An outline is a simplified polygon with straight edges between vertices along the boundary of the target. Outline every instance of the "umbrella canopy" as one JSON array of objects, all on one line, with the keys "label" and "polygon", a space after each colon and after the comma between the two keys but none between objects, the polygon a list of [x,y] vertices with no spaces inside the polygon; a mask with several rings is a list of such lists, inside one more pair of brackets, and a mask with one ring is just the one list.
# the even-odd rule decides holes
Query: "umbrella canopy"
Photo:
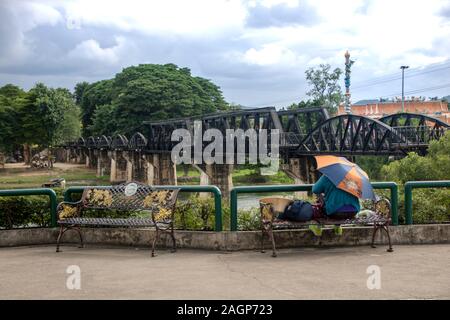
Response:
[{"label": "umbrella canopy", "polygon": [[328,155],[324,156],[315,156],[317,163],[317,169],[323,174],[328,177],[333,184],[338,188],[347,192],[359,198],[366,199],[375,199],[375,196],[372,185],[370,183],[367,173],[362,170],[357,164],[353,163],[342,157]]}]

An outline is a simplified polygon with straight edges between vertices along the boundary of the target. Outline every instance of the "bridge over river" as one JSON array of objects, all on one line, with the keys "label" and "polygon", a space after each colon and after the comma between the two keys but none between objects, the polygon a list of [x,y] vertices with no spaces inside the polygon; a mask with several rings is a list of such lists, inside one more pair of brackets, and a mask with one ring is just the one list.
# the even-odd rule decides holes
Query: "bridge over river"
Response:
[{"label": "bridge over river", "polygon": [[[89,167],[96,168],[98,175],[109,174],[112,183],[134,180],[156,185],[163,184],[173,185],[177,184],[176,167],[171,158],[171,150],[178,142],[170,140],[174,129],[185,129],[194,136],[195,125],[200,123],[202,136],[207,129],[217,129],[223,134],[224,140],[227,135],[226,129],[243,130],[254,129],[257,134],[263,129],[267,129],[268,137],[276,128],[281,136],[279,150],[282,161],[281,169],[294,179],[296,183],[312,183],[316,178],[314,155],[329,154],[345,156],[366,155],[387,155],[402,156],[411,151],[415,151],[422,155],[426,153],[430,141],[438,139],[448,130],[449,125],[435,118],[419,114],[409,113],[400,113],[386,116],[378,120],[367,117],[349,114],[330,117],[325,108],[307,108],[278,111],[273,107],[222,112],[200,116],[159,121],[144,122],[139,132],[135,132],[128,137],[124,135],[106,136],[81,138],[64,145],[66,152],[64,161],[71,162],[84,163]],[[201,184],[213,184],[219,186],[226,196],[232,186],[233,164],[192,164],[201,172]],[[246,157],[251,150],[247,143],[244,151]],[[234,155],[239,151],[235,143]],[[204,141],[203,148],[210,143]],[[193,146],[190,153],[194,154]]]}]

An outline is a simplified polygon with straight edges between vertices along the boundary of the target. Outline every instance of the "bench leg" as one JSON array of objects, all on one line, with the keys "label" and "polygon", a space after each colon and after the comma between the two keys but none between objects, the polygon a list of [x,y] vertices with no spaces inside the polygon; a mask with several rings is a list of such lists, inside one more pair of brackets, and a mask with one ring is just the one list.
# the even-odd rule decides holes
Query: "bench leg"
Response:
[{"label": "bench leg", "polygon": [[261,229],[261,253],[265,253],[264,244],[264,234],[265,236],[264,227],[262,224]]},{"label": "bench leg", "polygon": [[64,230],[64,226],[61,225],[60,228],[59,234],[57,239],[56,248],[56,252],[60,252],[60,241],[62,237],[62,236],[65,232],[68,229]]},{"label": "bench leg", "polygon": [[172,222],[171,229],[171,234],[172,242],[173,246],[172,244],[172,248],[171,252],[173,253],[176,252],[176,241],[174,233],[174,227]]},{"label": "bench leg", "polygon": [[375,237],[377,232],[379,228],[375,222],[374,225],[372,237],[371,246],[372,248],[376,248],[375,243],[374,245],[375,239]]},{"label": "bench leg", "polygon": [[83,236],[82,235],[81,227],[77,227],[75,228],[74,228],[77,232],[79,236],[80,240],[80,244],[79,248],[84,248]]},{"label": "bench leg", "polygon": [[272,228],[271,227],[268,231],[270,240],[271,240],[272,244],[272,257],[277,257],[277,255],[275,243],[274,236]]},{"label": "bench leg", "polygon": [[156,227],[156,232],[155,237],[153,241],[152,248],[151,256],[153,257],[157,256],[155,254],[155,249],[157,241],[159,241],[160,235],[159,229],[157,228]]},{"label": "bench leg", "polygon": [[387,252],[393,252],[392,244],[391,243],[391,239],[389,231],[389,229],[388,225],[383,225],[383,230],[385,230],[388,238],[389,249],[388,247]]}]

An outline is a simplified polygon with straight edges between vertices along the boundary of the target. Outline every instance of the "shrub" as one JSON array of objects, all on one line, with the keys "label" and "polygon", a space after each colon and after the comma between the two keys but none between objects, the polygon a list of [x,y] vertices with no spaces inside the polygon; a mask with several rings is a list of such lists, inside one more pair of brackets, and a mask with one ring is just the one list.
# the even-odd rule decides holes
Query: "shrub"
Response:
[{"label": "shrub", "polygon": [[0,197],[0,228],[4,228],[9,229],[17,227],[30,226],[46,227],[50,226],[51,219],[50,214],[50,204],[48,198],[41,196],[29,196],[25,197]]}]

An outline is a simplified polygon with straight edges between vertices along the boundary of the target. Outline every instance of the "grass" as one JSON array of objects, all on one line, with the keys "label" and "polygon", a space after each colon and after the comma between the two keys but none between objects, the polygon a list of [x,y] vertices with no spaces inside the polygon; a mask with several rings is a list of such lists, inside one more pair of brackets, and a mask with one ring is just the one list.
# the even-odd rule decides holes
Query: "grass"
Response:
[{"label": "grass", "polygon": [[67,169],[64,169],[56,167],[51,170],[45,169],[32,169],[24,167],[18,168],[12,168],[0,169],[0,188],[3,189],[26,188],[35,188],[40,187],[44,183],[48,183],[51,179],[58,178],[65,178],[67,186],[76,185],[105,185],[109,184],[109,176],[96,177],[96,171],[79,166],[75,166]]},{"label": "grass", "polygon": [[[52,170],[44,169],[33,169],[23,166],[0,169],[0,189],[29,188],[36,188],[54,178],[65,178],[67,186],[80,185],[109,185],[109,176],[96,177],[96,172],[81,165],[60,165],[56,164]],[[233,181],[234,185],[277,184],[292,184],[293,180],[287,176],[284,172],[280,171],[275,175],[263,176],[259,173],[259,168],[242,166],[234,169],[233,174]],[[177,169],[178,184],[183,185],[195,185],[200,183],[200,172],[193,167],[189,167],[188,176],[185,177],[183,168],[180,165]]]}]

